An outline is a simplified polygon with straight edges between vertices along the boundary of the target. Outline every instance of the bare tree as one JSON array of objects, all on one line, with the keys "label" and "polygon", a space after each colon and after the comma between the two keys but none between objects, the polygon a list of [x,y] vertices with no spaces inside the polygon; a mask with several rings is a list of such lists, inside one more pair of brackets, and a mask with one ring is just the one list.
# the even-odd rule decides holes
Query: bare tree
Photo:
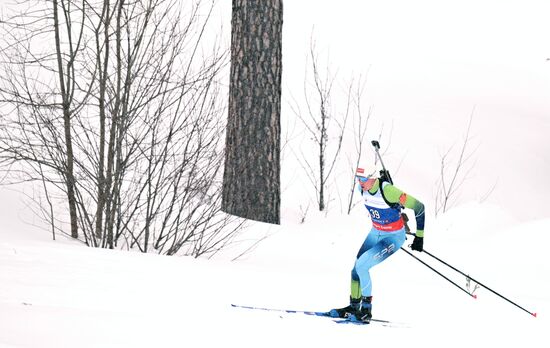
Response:
[{"label": "bare tree", "polygon": [[282,0],[268,0],[259,2],[251,0],[233,0],[232,19],[231,64],[228,115],[226,138],[225,167],[223,185],[223,210],[230,214],[254,220],[278,224],[280,220],[280,130],[283,8]]},{"label": "bare tree", "polygon": [[466,152],[470,139],[470,132],[475,109],[474,107],[471,112],[466,131],[461,147],[458,153],[458,157],[455,163],[449,168],[447,167],[452,150],[452,146],[441,156],[440,167],[440,175],[436,184],[435,205],[434,203],[435,216],[437,216],[439,212],[445,213],[449,207],[453,204],[453,200],[471,171],[474,164],[465,169],[464,166],[471,162],[471,158],[475,151]]},{"label": "bare tree", "polygon": [[220,168],[223,158],[223,116],[226,105],[220,100],[222,72],[227,63],[227,55],[216,38],[207,45],[205,39],[214,2],[205,5],[199,1],[182,3],[176,0],[98,1],[55,0],[46,2],[36,1],[35,5],[6,19],[2,25],[4,41],[0,43],[4,71],[0,79],[0,159],[14,182],[34,181],[42,183],[42,193],[51,204],[41,208],[54,231],[64,232],[66,212],[65,204],[69,203],[69,222],[73,238],[76,231],[82,231],[81,239],[89,246],[116,248],[137,248],[141,251],[173,254],[179,251],[196,256],[214,254],[234,238],[243,223],[221,213],[221,191]]},{"label": "bare tree", "polygon": [[[364,157],[364,152],[365,146],[369,146],[366,139],[368,124],[372,114],[372,107],[369,107],[366,115],[365,115],[362,107],[366,85],[366,78],[364,82],[360,77],[352,93],[353,94],[353,98],[352,102],[354,107],[353,120],[355,155],[355,159],[350,159],[351,164],[351,175],[352,179],[351,184],[351,188],[349,193],[348,208],[347,212],[349,215],[353,207],[353,200],[356,189],[355,173],[356,169],[360,164]],[[353,81],[350,85],[354,85]]]},{"label": "bare tree", "polygon": [[[311,60],[311,68],[313,91],[311,91],[307,77],[304,83],[304,95],[307,111],[302,113],[296,101],[293,111],[303,123],[317,150],[314,163],[311,157],[302,153],[298,158],[310,182],[315,189],[317,202],[319,211],[325,211],[327,202],[326,195],[327,184],[332,174],[340,154],[347,121],[350,112],[351,84],[346,94],[347,101],[343,115],[336,116],[332,109],[333,95],[333,88],[337,75],[332,73],[328,67],[322,72],[313,38],[310,45],[309,56]],[[336,125],[338,131],[334,132],[334,126],[333,121]],[[306,76],[309,71],[306,67]]]}]

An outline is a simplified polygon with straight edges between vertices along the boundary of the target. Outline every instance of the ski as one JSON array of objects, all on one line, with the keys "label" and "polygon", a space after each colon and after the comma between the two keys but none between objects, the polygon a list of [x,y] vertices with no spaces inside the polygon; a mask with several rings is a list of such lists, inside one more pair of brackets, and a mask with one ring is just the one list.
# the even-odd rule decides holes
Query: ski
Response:
[{"label": "ski", "polygon": [[273,312],[279,312],[291,314],[301,314],[313,316],[330,317],[328,313],[329,312],[308,311],[302,310],[282,309],[272,308],[268,308],[252,306],[241,305],[235,304],[231,304],[232,307],[253,310],[255,310]]},{"label": "ski", "polygon": [[[275,312],[291,314],[298,314],[331,318],[335,323],[340,324],[366,325],[370,324],[364,322],[348,319],[350,318],[334,318],[329,315],[329,312],[298,310],[291,309],[271,308],[252,306],[233,304],[230,305],[234,308],[238,308],[252,310],[271,312]],[[387,320],[372,318],[370,322],[382,324],[383,326],[400,327],[407,327],[406,325],[399,323],[392,322]]]},{"label": "ski", "polygon": [[[360,326],[363,325],[369,325],[370,323],[371,322],[368,323],[360,321],[348,319],[349,318],[344,318],[346,319],[336,319],[332,320],[337,324],[339,324],[358,325]],[[384,321],[383,322],[373,321],[375,323],[379,323],[384,326],[386,326],[393,327],[394,325],[392,323]]]},{"label": "ski", "polygon": [[332,320],[337,324],[357,325],[360,326],[372,324],[378,324],[382,326],[394,328],[409,328],[410,326],[404,323],[401,323],[393,322],[385,320],[377,319],[375,318],[370,320],[370,322],[363,322],[356,319],[344,318],[345,319],[340,318],[336,318]]}]

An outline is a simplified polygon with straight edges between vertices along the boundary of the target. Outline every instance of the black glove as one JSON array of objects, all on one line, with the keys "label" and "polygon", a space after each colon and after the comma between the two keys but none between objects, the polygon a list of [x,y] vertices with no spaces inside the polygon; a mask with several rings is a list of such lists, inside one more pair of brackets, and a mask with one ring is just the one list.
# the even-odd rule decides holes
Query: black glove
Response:
[{"label": "black glove", "polygon": [[423,251],[423,237],[421,237],[415,236],[413,242],[410,249],[421,252]]}]

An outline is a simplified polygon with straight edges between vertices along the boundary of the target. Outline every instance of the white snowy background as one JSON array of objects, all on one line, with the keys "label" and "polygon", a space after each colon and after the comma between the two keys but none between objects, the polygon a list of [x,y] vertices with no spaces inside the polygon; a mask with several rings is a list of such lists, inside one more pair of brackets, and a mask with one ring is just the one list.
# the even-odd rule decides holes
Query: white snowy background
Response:
[{"label": "white snowy background", "polygon": [[[336,325],[330,319],[231,308],[232,303],[262,307],[319,310],[346,305],[349,292],[349,273],[357,251],[370,226],[366,212],[358,205],[349,216],[341,212],[339,197],[347,194],[333,191],[330,214],[318,214],[311,209],[303,225],[299,208],[313,197],[292,152],[286,152],[283,163],[283,219],[281,227],[252,222],[246,236],[250,238],[269,237],[250,253],[233,263],[231,250],[213,260],[147,255],[132,252],[91,249],[59,236],[55,243],[47,232],[32,225],[34,221],[21,196],[7,188],[0,189],[0,347],[138,347],[235,346],[252,347],[409,346],[417,347],[512,346],[548,347],[550,322],[550,216],[548,209],[550,166],[550,61],[550,25],[547,1],[339,1],[284,1],[284,102],[302,90],[306,55],[312,30],[322,53],[342,78],[368,72],[366,103],[374,108],[370,137],[392,128],[390,149],[384,155],[398,185],[428,205],[425,249],[537,315],[537,319],[484,289],[477,289],[478,300],[471,298],[402,251],[372,270],[374,285],[374,316],[403,324],[399,327]],[[475,109],[471,133],[476,162],[456,205],[444,215],[432,216],[434,187],[438,177],[440,155],[463,140],[471,110]],[[304,135],[295,131],[287,103],[283,105],[283,131],[295,141]],[[421,253],[415,253],[464,287],[466,279]],[[349,169],[343,160],[332,185],[345,182],[340,190],[347,190]],[[220,14],[227,30],[230,19],[230,0],[220,1]],[[480,199],[495,182],[497,186],[488,199]]]}]

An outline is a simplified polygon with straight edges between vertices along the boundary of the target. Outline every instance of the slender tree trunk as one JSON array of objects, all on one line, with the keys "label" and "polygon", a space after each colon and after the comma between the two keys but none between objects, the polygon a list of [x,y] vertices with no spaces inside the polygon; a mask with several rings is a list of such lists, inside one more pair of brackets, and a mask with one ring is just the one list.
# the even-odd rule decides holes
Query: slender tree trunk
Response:
[{"label": "slender tree trunk", "polygon": [[120,128],[120,115],[122,84],[122,52],[121,48],[122,40],[122,29],[121,25],[123,13],[124,0],[119,0],[117,6],[116,29],[116,80],[115,103],[111,117],[112,121],[110,133],[108,160],[106,188],[109,194],[107,208],[107,220],[105,226],[107,238],[107,244],[110,249],[114,249],[114,219],[115,221],[117,199],[116,195],[118,191],[115,187],[117,183],[115,179],[117,175],[116,161],[115,156],[120,153],[119,143],[120,139],[117,138],[118,129]]},{"label": "slender tree trunk", "polygon": [[[71,237],[78,238],[78,229],[77,214],[75,192],[74,161],[74,157],[72,144],[70,102],[69,93],[65,85],[65,75],[70,79],[70,70],[65,74],[63,67],[63,60],[61,52],[60,23],[58,13],[58,0],[53,0],[54,26],[55,34],[56,56],[58,67],[59,80],[62,99],[62,105],[64,125],[64,129],[66,152],[66,166],[65,171],[69,208],[71,232]],[[69,80],[66,86],[70,86]]]},{"label": "slender tree trunk", "polygon": [[282,32],[283,10],[282,0],[268,0],[259,2],[252,0],[233,0],[230,83],[225,160],[222,200],[222,210],[228,213],[249,219],[278,224],[280,220],[280,114],[282,58]]},{"label": "slender tree trunk", "polygon": [[[109,22],[110,15],[109,8],[109,1],[105,0],[103,4],[103,10],[99,26],[96,30],[97,66],[99,73],[99,117],[100,129],[99,152],[98,181],[98,195],[97,202],[95,234],[102,244],[104,239],[103,216],[108,194],[106,173],[105,172],[106,125],[106,100],[109,60]],[[100,29],[103,24],[104,30],[104,36],[103,41],[100,37]],[[101,59],[102,45],[104,52],[104,60]]]},{"label": "slender tree trunk", "polygon": [[325,157],[324,159],[326,143],[325,145],[326,134],[325,117],[323,113],[322,118],[321,135],[319,145],[319,174],[320,178],[319,185],[319,211],[325,211],[325,199],[324,195],[325,179]]}]

